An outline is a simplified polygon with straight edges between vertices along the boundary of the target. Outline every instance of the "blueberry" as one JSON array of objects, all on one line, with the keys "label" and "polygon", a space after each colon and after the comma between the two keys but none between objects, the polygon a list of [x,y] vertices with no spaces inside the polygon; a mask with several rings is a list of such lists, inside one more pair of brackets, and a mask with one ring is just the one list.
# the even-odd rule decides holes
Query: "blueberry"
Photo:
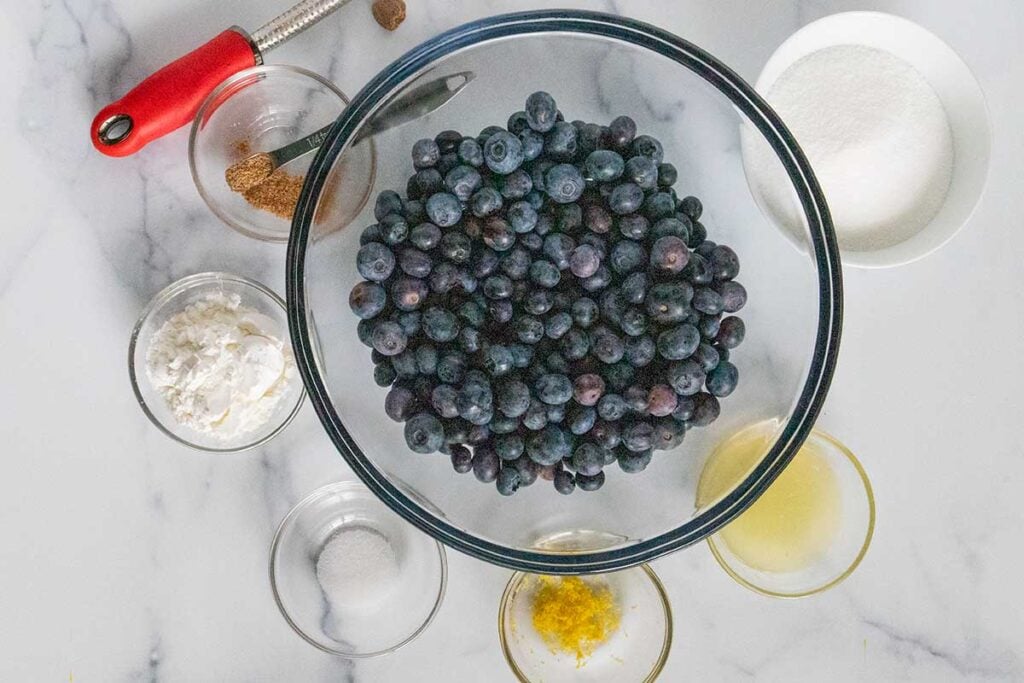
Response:
[{"label": "blueberry", "polygon": [[652,450],[648,449],[637,452],[623,452],[619,454],[617,459],[620,468],[623,472],[630,473],[637,473],[646,469],[652,459]]},{"label": "blueberry", "polygon": [[654,432],[652,449],[657,450],[669,450],[675,448],[681,444],[685,435],[685,427],[681,422],[669,417],[663,417],[654,421]]},{"label": "blueberry", "polygon": [[551,288],[557,286],[561,278],[559,270],[557,266],[549,261],[545,260],[537,260],[532,263],[529,271],[530,279],[537,284],[543,287]]},{"label": "blueberry", "polygon": [[439,146],[433,139],[422,139],[413,144],[412,151],[412,158],[414,167],[418,169],[430,167],[434,166],[440,159],[441,153]]},{"label": "blueberry", "polygon": [[577,473],[574,478],[576,485],[580,490],[590,492],[598,490],[602,487],[605,481],[605,475],[602,470],[595,475],[589,476]]},{"label": "blueberry", "polygon": [[563,161],[573,160],[577,150],[577,130],[571,123],[562,121],[557,123],[545,134],[544,150],[550,158]]},{"label": "blueberry", "polygon": [[436,135],[434,140],[437,144],[442,155],[456,150],[459,144],[463,139],[462,134],[454,130],[444,130]]},{"label": "blueberry", "polygon": [[519,472],[514,466],[506,465],[499,470],[496,480],[496,488],[499,494],[506,496],[511,496],[521,487],[521,477]]},{"label": "blueberry", "polygon": [[568,204],[560,205],[556,207],[556,229],[564,233],[572,233],[577,231],[583,224],[583,212],[581,206],[576,203],[570,203]]},{"label": "blueberry", "polygon": [[600,265],[600,255],[596,248],[588,244],[582,244],[573,249],[569,256],[569,267],[573,274],[580,278],[586,278],[592,276],[597,270]]},{"label": "blueberry", "polygon": [[488,313],[492,320],[500,324],[506,323],[512,318],[514,311],[513,303],[507,299],[491,300],[487,303]]},{"label": "blueberry", "polygon": [[702,315],[697,325],[698,329],[701,333],[702,337],[707,340],[712,341],[717,337],[721,327],[721,316],[717,315]]},{"label": "blueberry", "polygon": [[433,262],[431,258],[424,252],[414,248],[408,248],[402,250],[399,254],[398,262],[401,269],[404,273],[412,277],[419,278],[425,278],[430,274]]},{"label": "blueberry", "polygon": [[517,233],[526,233],[531,231],[537,223],[538,215],[535,209],[526,201],[519,201],[514,203],[508,208],[506,216],[513,230]]},{"label": "blueberry", "polygon": [[721,320],[719,331],[715,338],[716,345],[726,349],[732,349],[737,347],[743,341],[745,334],[745,325],[742,319],[734,316],[728,316]]},{"label": "blueberry", "polygon": [[556,425],[549,424],[527,437],[526,450],[530,458],[539,465],[545,466],[557,464],[564,458],[569,456],[572,451],[572,436]]},{"label": "blueberry", "polygon": [[483,240],[487,246],[497,251],[505,251],[511,248],[515,242],[515,234],[510,224],[503,217],[492,215],[486,219],[483,229]]},{"label": "blueberry", "polygon": [[688,247],[695,248],[706,240],[707,234],[706,229],[701,222],[695,219],[691,219],[691,225],[690,238],[688,241]]},{"label": "blueberry", "polygon": [[354,314],[360,318],[366,320],[374,317],[383,311],[387,302],[387,293],[381,285],[373,282],[360,282],[355,285],[351,291],[349,298],[349,305]]},{"label": "blueberry", "polygon": [[454,419],[446,419],[442,421],[445,437],[445,443],[450,446],[454,444],[468,444],[470,428],[474,426],[460,419],[456,418]]},{"label": "blueberry", "polygon": [[667,192],[659,192],[649,195],[643,202],[641,211],[650,221],[655,222],[663,218],[673,217],[675,210],[675,202]]},{"label": "blueberry", "polygon": [[428,287],[426,282],[421,279],[403,276],[395,280],[391,287],[391,297],[394,304],[400,311],[412,311],[421,307],[428,295]]},{"label": "blueberry", "polygon": [[491,447],[481,446],[476,448],[472,461],[472,467],[475,477],[480,481],[484,483],[489,483],[497,479],[500,469],[500,459]]},{"label": "blueberry", "polygon": [[531,129],[543,133],[549,131],[556,124],[557,105],[549,93],[539,91],[532,94],[527,98],[524,110],[527,122]]},{"label": "blueberry", "polygon": [[635,155],[646,157],[650,159],[656,164],[662,163],[663,159],[663,148],[660,142],[656,139],[648,135],[640,135],[634,139],[631,149]]},{"label": "blueberry", "polygon": [[585,190],[585,181],[578,168],[572,164],[562,163],[551,167],[544,175],[544,190],[553,201],[560,204],[566,204],[577,201]]},{"label": "blueberry", "polygon": [[684,323],[661,332],[657,338],[657,350],[662,357],[671,360],[680,360],[690,357],[697,348],[700,342],[701,336],[699,331],[695,326]]},{"label": "blueberry", "polygon": [[546,173],[556,165],[553,161],[546,159],[538,159],[532,165],[530,169],[530,174],[534,189],[541,192],[546,192]]},{"label": "blueberry", "polygon": [[701,342],[690,358],[697,363],[705,373],[709,372],[717,366],[720,360],[719,352],[714,347],[709,344]]},{"label": "blueberry", "polygon": [[470,327],[465,327],[460,330],[458,335],[459,347],[465,352],[469,354],[474,353],[480,349],[480,333],[478,329]]},{"label": "blueberry", "polygon": [[590,431],[589,436],[598,446],[605,450],[611,450],[616,448],[619,444],[621,440],[621,433],[617,424],[613,422],[598,421]]},{"label": "blueberry", "polygon": [[517,133],[523,149],[524,161],[532,161],[538,158],[542,153],[544,146],[544,136],[536,131],[530,129]]},{"label": "blueberry", "polygon": [[645,304],[648,315],[656,322],[664,324],[678,323],[686,317],[690,302],[693,297],[693,288],[686,282],[664,282],[655,284],[650,287],[645,298]]},{"label": "blueberry", "polygon": [[419,224],[410,231],[409,239],[414,246],[425,251],[429,251],[438,245],[442,236],[441,230],[435,225],[429,222],[425,222]]},{"label": "blueberry", "polygon": [[656,353],[656,345],[653,339],[648,335],[630,337],[624,341],[624,358],[631,365],[635,367],[643,367],[648,365],[654,360]]},{"label": "blueberry", "polygon": [[458,321],[455,315],[449,311],[438,307],[431,307],[424,311],[422,320],[423,332],[431,339],[436,342],[449,342],[457,337],[459,329]]},{"label": "blueberry", "polygon": [[425,207],[421,201],[411,199],[403,203],[402,214],[410,225],[416,225],[428,219],[425,212]]},{"label": "blueberry", "polygon": [[385,190],[379,193],[375,201],[374,210],[375,220],[380,221],[387,215],[394,213],[400,213],[402,210],[402,200],[398,193],[391,190]]},{"label": "blueberry", "polygon": [[492,414],[492,394],[489,385],[466,381],[458,391],[456,401],[459,416],[474,424],[484,424],[490,421]]},{"label": "blueberry", "polygon": [[589,351],[590,343],[588,335],[581,330],[574,328],[568,330],[561,339],[560,347],[565,358],[570,361],[574,361],[579,360],[585,357]]},{"label": "blueberry", "polygon": [[725,281],[717,284],[715,288],[721,297],[724,311],[730,313],[734,313],[743,308],[747,300],[747,294],[745,289],[740,283],[733,281]]},{"label": "blueberry", "polygon": [[543,402],[550,405],[560,405],[565,403],[573,397],[573,384],[566,375],[552,373],[543,375],[537,379],[534,385],[534,393]]},{"label": "blueberry", "polygon": [[377,385],[383,387],[388,387],[396,380],[397,374],[393,367],[390,363],[383,363],[375,366],[374,371],[374,380]]},{"label": "blueberry", "polygon": [[559,424],[563,422],[565,417],[565,405],[563,404],[547,405],[547,418],[549,424]]},{"label": "blueberry", "polygon": [[580,297],[573,302],[571,306],[571,314],[576,325],[583,328],[588,328],[595,322],[599,314],[599,310],[597,304],[592,299],[585,297]]},{"label": "blueberry", "polygon": [[525,111],[519,110],[510,115],[507,122],[506,127],[512,133],[517,134],[529,128],[529,123]]},{"label": "blueberry", "polygon": [[675,184],[678,178],[678,173],[676,167],[670,163],[661,163],[658,167],[658,185],[662,187],[669,187]]},{"label": "blueberry", "polygon": [[494,439],[494,447],[496,452],[501,459],[509,461],[515,460],[521,456],[525,450],[525,445],[523,439],[519,435],[508,433],[500,436]]},{"label": "blueberry", "polygon": [[418,371],[422,374],[427,375],[432,375],[436,373],[438,358],[438,352],[436,347],[431,344],[422,344],[415,349],[415,356]]},{"label": "blueberry", "polygon": [[469,237],[462,233],[457,231],[450,231],[445,233],[441,239],[439,246],[441,255],[445,258],[455,263],[460,264],[467,262],[471,256],[471,242]]},{"label": "blueberry", "polygon": [[380,233],[380,237],[389,245],[395,245],[405,240],[408,235],[409,227],[405,219],[400,214],[389,214],[382,219],[378,225]]},{"label": "blueberry", "polygon": [[[543,244],[543,237],[537,233],[535,228],[533,232],[522,234],[517,238],[517,243],[529,250],[533,252],[540,250]],[[540,222],[540,218],[538,218],[538,225]]]},{"label": "blueberry", "polygon": [[417,196],[422,197],[429,197],[436,193],[445,191],[445,186],[442,173],[438,168],[429,168],[418,171],[411,180],[415,186]]},{"label": "blueberry", "polygon": [[641,420],[628,424],[623,428],[621,433],[623,446],[629,451],[638,452],[649,450],[653,444],[654,428],[650,422],[645,420]]},{"label": "blueberry", "polygon": [[598,182],[608,182],[616,180],[624,173],[625,163],[622,157],[617,152],[610,150],[595,150],[587,156],[585,166],[589,177]]},{"label": "blueberry", "polygon": [[383,239],[383,238],[379,224],[373,224],[365,228],[360,235],[360,245],[362,246],[372,242],[377,242]]},{"label": "blueberry", "polygon": [[533,358],[533,347],[524,344],[512,343],[507,346],[512,354],[514,367],[519,368],[525,368],[529,366]]},{"label": "blueberry", "polygon": [[689,359],[674,363],[669,366],[668,377],[669,382],[676,393],[682,396],[692,396],[698,393],[703,386],[706,379],[706,374],[701,365],[693,359]]},{"label": "blueberry", "polygon": [[522,417],[523,425],[528,429],[535,431],[542,429],[547,423],[547,406],[538,400],[534,399]]},{"label": "blueberry", "polygon": [[637,385],[631,385],[622,394],[622,395],[629,409],[634,412],[643,413],[647,413],[648,397],[648,392],[643,386]]},{"label": "blueberry", "polygon": [[658,173],[658,166],[650,159],[643,156],[634,156],[625,163],[624,172],[625,179],[637,185],[642,189],[647,190],[654,189],[657,185]]},{"label": "blueberry", "polygon": [[668,236],[673,236],[681,240],[685,244],[689,236],[689,231],[688,220],[684,215],[682,220],[675,216],[669,216],[657,220],[651,228],[651,236],[657,239]]},{"label": "blueberry", "polygon": [[388,393],[385,399],[385,413],[393,420],[397,422],[402,422],[408,419],[416,408],[417,401],[413,391],[407,386],[394,385]]},{"label": "blueberry", "polygon": [[646,314],[639,307],[631,306],[621,313],[619,324],[623,332],[631,338],[643,335],[647,331],[648,321]]},{"label": "blueberry", "polygon": [[621,292],[614,288],[609,288],[602,293],[599,300],[599,304],[603,318],[607,321],[621,326],[622,317],[627,307],[627,304]]},{"label": "blueberry", "polygon": [[579,474],[590,476],[600,473],[603,467],[604,461],[604,456],[601,449],[590,441],[579,444],[573,453],[571,463],[572,468]]},{"label": "blueberry", "polygon": [[596,421],[596,410],[591,407],[575,407],[570,410],[568,414],[568,426],[571,432],[576,435],[582,435],[588,433],[594,425]]},{"label": "blueberry", "polygon": [[700,287],[695,290],[692,302],[693,309],[709,315],[714,315],[722,312],[724,306],[724,302],[721,296],[713,289],[706,287]]},{"label": "blueberry", "polygon": [[694,405],[693,414],[690,420],[692,425],[700,427],[709,425],[717,419],[720,413],[720,405],[718,399],[710,394],[702,392],[697,394],[693,397]]},{"label": "blueberry", "polygon": [[469,472],[472,468],[472,455],[468,448],[459,444],[451,446],[450,460],[453,468],[457,473],[463,474]]},{"label": "blueberry", "polygon": [[470,423],[465,442],[471,445],[477,445],[486,443],[490,436],[490,431],[486,424],[471,424]]},{"label": "blueberry", "polygon": [[444,433],[440,421],[432,414],[424,412],[415,415],[406,422],[404,429],[406,442],[410,449],[418,453],[431,453],[440,449],[444,442]]},{"label": "blueberry", "polygon": [[477,191],[481,185],[482,180],[478,171],[473,167],[466,165],[460,165],[449,171],[445,178],[445,187],[461,201],[465,202],[469,200],[473,193]]},{"label": "blueberry", "polygon": [[706,383],[708,391],[713,395],[719,398],[728,396],[735,390],[738,380],[738,370],[731,362],[722,360],[717,367],[708,373]]},{"label": "blueberry", "polygon": [[643,304],[646,295],[649,283],[648,275],[642,272],[634,272],[627,276],[621,283],[620,290],[626,303],[633,304]]},{"label": "blueberry", "polygon": [[507,174],[517,169],[524,162],[523,145],[517,136],[503,130],[492,134],[483,145],[484,162],[490,170],[499,174]]},{"label": "blueberry", "polygon": [[578,127],[578,147],[582,153],[587,154],[599,148],[602,144],[603,131],[601,126],[593,123],[584,123]]},{"label": "blueberry", "polygon": [[643,190],[637,185],[630,182],[626,182],[618,185],[613,188],[608,199],[609,208],[615,213],[619,215],[624,215],[633,213],[641,207],[644,199]]},{"label": "blueberry", "polygon": [[691,253],[689,257],[689,261],[683,272],[683,276],[685,277],[696,285],[705,285],[712,282],[713,275],[710,263],[706,258],[697,253]]},{"label": "blueberry", "polygon": [[656,384],[650,388],[647,397],[647,410],[651,415],[659,417],[664,417],[672,414],[677,405],[678,398],[673,388],[664,384]]},{"label": "blueberry", "polygon": [[496,179],[496,185],[503,197],[509,199],[522,199],[533,190],[533,184],[531,175],[521,167],[504,176],[498,176]]},{"label": "blueberry", "polygon": [[499,376],[504,375],[510,372],[513,366],[513,360],[511,352],[506,346],[498,344],[493,344],[484,350],[484,368],[493,376]]},{"label": "blueberry", "polygon": [[640,243],[632,240],[622,240],[612,248],[609,258],[609,263],[613,271],[621,275],[640,269],[646,264],[648,258],[646,250]]},{"label": "blueberry", "polygon": [[462,206],[457,196],[446,192],[439,192],[430,196],[425,205],[427,215],[432,222],[441,227],[449,227],[458,223],[462,216]]},{"label": "blueberry", "polygon": [[391,357],[391,363],[399,379],[411,379],[417,377],[419,372],[416,361],[415,352],[407,349]]},{"label": "blueberry", "polygon": [[476,192],[471,198],[469,204],[471,210],[474,216],[481,218],[494,214],[502,208],[503,200],[502,196],[498,190],[492,187],[486,186]]},{"label": "blueberry", "polygon": [[567,312],[562,311],[551,315],[545,320],[545,334],[548,338],[555,339],[560,339],[571,328],[573,323],[572,316]]},{"label": "blueberry", "polygon": [[628,407],[623,397],[617,394],[605,394],[599,401],[597,405],[597,411],[601,419],[608,421],[615,421],[620,419],[626,414]]},{"label": "blueberry", "polygon": [[476,139],[476,140],[482,147],[487,140],[496,133],[505,131],[502,127],[494,125],[489,125],[480,131]]},{"label": "blueberry", "polygon": [[573,250],[576,246],[576,242],[569,236],[563,233],[555,232],[547,235],[544,239],[543,252],[561,271],[570,267],[570,256]]},{"label": "blueberry", "polygon": [[559,470],[554,473],[552,481],[557,492],[564,495],[570,495],[575,489],[575,485],[574,476],[569,472],[565,470]]},{"label": "blueberry", "polygon": [[697,221],[702,216],[702,204],[698,198],[691,196],[687,196],[680,201],[679,206],[679,210],[686,215],[693,221]]},{"label": "blueberry", "polygon": [[472,167],[477,168],[483,165],[484,161],[482,148],[476,140],[472,138],[465,138],[459,144],[457,150],[457,156],[461,162]]},{"label": "blueberry", "polygon": [[732,249],[723,245],[718,245],[712,250],[710,258],[713,276],[717,280],[724,281],[731,280],[737,276],[739,272],[740,266],[738,257]]},{"label": "blueberry", "polygon": [[462,221],[460,225],[462,232],[472,240],[479,240],[482,236],[482,231],[483,223],[481,219],[469,213],[464,212]]},{"label": "blueberry", "polygon": [[602,206],[598,204],[588,204],[583,210],[583,224],[593,233],[597,235],[602,235],[606,234],[611,230],[613,223],[613,219],[610,213]]},{"label": "blueberry", "polygon": [[523,455],[510,463],[520,475],[520,482],[521,486],[531,486],[536,480],[541,468],[526,455]]},{"label": "blueberry", "polygon": [[573,383],[572,390],[573,397],[577,403],[583,406],[593,406],[598,404],[605,391],[605,383],[601,376],[593,373],[587,373],[577,376]]},{"label": "blueberry", "polygon": [[628,116],[622,115],[612,120],[609,124],[607,130],[607,143],[618,149],[628,149],[633,141],[636,134],[637,128],[635,121]]},{"label": "blueberry", "polygon": [[570,367],[568,361],[563,355],[556,351],[549,351],[544,358],[545,365],[550,372],[564,374],[570,372]]},{"label": "blueberry", "polygon": [[710,261],[711,255],[717,244],[710,240],[704,239],[694,250],[698,253]]},{"label": "blueberry", "polygon": [[495,397],[495,405],[499,411],[507,417],[518,418],[526,412],[530,405],[530,392],[526,384],[519,380],[514,379],[501,382],[498,386]]},{"label": "blueberry", "polygon": [[629,214],[620,218],[618,223],[619,231],[623,236],[633,240],[641,240],[645,238],[649,232],[650,228],[650,223],[645,217],[639,214]]},{"label": "blueberry", "polygon": [[431,404],[435,411],[443,418],[453,418],[458,416],[458,410],[456,405],[457,391],[453,386],[446,384],[440,384],[433,389],[431,395]]},{"label": "blueberry", "polygon": [[517,318],[513,324],[514,331],[518,339],[525,344],[536,344],[544,337],[544,325],[542,321],[534,316],[530,315],[524,315]]},{"label": "blueberry", "polygon": [[614,334],[609,332],[603,334],[597,335],[592,338],[591,343],[592,352],[595,357],[602,362],[608,364],[616,363],[624,357],[624,345],[621,339]]},{"label": "blueberry", "polygon": [[429,278],[429,286],[431,291],[440,294],[445,294],[453,289],[458,283],[459,275],[459,271],[458,267],[451,263],[446,261],[441,261],[431,272]]}]

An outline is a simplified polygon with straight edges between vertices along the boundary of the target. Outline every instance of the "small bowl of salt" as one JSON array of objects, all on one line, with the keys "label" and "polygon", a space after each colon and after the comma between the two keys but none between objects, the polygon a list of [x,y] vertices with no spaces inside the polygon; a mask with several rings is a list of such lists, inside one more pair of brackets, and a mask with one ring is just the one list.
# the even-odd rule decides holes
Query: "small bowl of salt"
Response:
[{"label": "small bowl of salt", "polygon": [[353,480],[323,486],[296,505],[282,520],[270,550],[270,578],[275,601],[288,624],[307,642],[326,652],[348,658],[365,658],[389,653],[411,642],[427,628],[440,608],[447,584],[447,564],[445,551],[439,543],[402,520],[363,485]]},{"label": "small bowl of salt", "polygon": [[[991,143],[988,116],[983,92],[968,67],[950,46],[930,32],[909,20],[883,13],[857,11],[831,15],[807,25],[788,38],[766,62],[755,87],[781,117],[808,158],[827,200],[844,264],[869,268],[903,265],[931,253],[950,240],[969,219],[982,194],[987,178]],[[742,132],[743,162],[751,192],[765,215],[806,252],[806,233],[798,209],[799,204],[781,161],[752,130]]]},{"label": "small bowl of salt", "polygon": [[283,431],[299,411],[305,394],[296,367],[288,336],[286,304],[275,292],[252,280],[220,271],[190,275],[167,286],[145,307],[132,333],[129,348],[129,375],[139,406],[157,428],[177,442],[202,451],[221,453],[237,452],[259,446]]}]

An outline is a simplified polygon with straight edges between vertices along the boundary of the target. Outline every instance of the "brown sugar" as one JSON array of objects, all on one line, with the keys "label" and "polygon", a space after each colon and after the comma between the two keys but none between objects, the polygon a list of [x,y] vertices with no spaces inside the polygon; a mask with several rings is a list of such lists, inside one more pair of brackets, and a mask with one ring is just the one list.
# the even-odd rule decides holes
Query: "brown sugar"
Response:
[{"label": "brown sugar", "polygon": [[380,26],[390,31],[394,30],[406,19],[406,6],[404,0],[374,0],[371,8],[373,16]]}]

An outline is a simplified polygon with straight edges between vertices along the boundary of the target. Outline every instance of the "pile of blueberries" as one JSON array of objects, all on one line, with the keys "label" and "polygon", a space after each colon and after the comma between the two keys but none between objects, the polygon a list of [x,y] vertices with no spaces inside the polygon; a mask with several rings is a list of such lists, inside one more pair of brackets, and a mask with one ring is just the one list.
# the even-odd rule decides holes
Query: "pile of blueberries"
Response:
[{"label": "pile of blueberries", "polygon": [[361,341],[372,348],[375,382],[389,390],[384,407],[390,418],[403,423],[408,447],[418,453],[445,452],[457,473],[469,472],[507,496],[543,477],[562,494],[600,489],[609,464],[631,473],[646,469],[654,450],[675,448],[689,428],[708,425],[719,416],[719,400],[735,390],[739,373],[728,357],[745,336],[744,321],[731,315],[743,307],[748,294],[736,280],[740,264],[734,250],[708,240],[697,197],[676,195],[677,168],[664,161],[660,141],[637,133],[634,120],[621,115],[605,126],[580,121],[566,122],[549,93],[537,92],[501,127],[489,126],[472,138],[451,130],[415,143],[405,200],[395,191],[382,191],[374,204],[377,223],[364,230],[356,262],[362,278],[349,295]]}]

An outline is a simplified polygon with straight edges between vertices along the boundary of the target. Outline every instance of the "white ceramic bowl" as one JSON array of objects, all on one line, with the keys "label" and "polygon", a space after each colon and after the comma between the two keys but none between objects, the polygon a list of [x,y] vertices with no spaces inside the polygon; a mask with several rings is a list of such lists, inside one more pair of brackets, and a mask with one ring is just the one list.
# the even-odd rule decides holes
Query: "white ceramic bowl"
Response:
[{"label": "white ceramic bowl", "polygon": [[[965,63],[947,44],[930,32],[909,20],[878,12],[847,12],[832,15],[806,25],[787,39],[774,53],[764,67],[756,83],[756,90],[766,98],[776,80],[793,64],[809,54],[837,45],[861,45],[886,51],[915,68],[932,87],[945,109],[951,131],[954,150],[954,165],[947,195],[937,214],[917,231],[902,241],[875,249],[856,250],[844,247],[840,236],[841,257],[844,264],[868,268],[887,267],[909,263],[934,251],[950,240],[969,219],[980,198],[986,182],[991,145],[989,121],[983,93],[975,78]],[[748,169],[748,182],[761,211],[805,252],[802,226],[790,226],[766,203]],[[744,157],[749,156],[745,146]]]}]

